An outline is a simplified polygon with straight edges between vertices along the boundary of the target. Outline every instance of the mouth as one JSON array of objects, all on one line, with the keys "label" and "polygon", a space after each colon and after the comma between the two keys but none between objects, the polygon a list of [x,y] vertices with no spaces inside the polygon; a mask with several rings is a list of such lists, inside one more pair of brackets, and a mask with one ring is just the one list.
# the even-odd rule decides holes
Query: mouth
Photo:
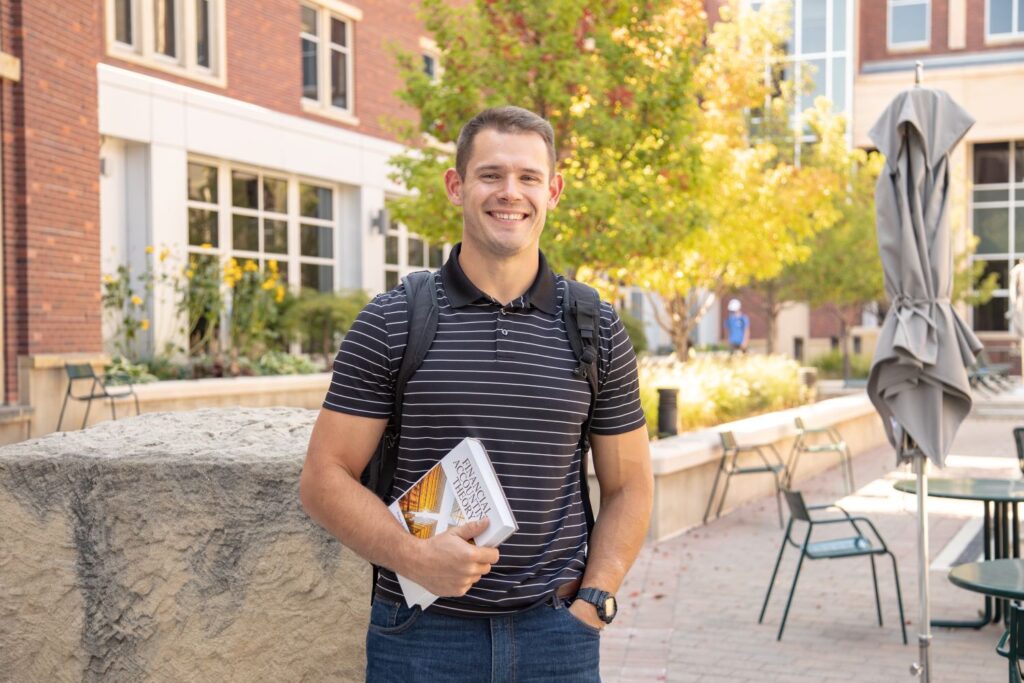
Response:
[{"label": "mouth", "polygon": [[487,211],[486,214],[500,222],[512,224],[525,220],[529,214],[521,212],[499,211]]}]

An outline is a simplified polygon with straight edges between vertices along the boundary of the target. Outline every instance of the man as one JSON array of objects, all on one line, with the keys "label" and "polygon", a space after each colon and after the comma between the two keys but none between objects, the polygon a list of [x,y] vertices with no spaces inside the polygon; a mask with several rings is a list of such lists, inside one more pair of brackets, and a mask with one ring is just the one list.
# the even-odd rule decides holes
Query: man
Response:
[{"label": "man", "polygon": [[748,316],[741,312],[741,303],[738,299],[732,298],[728,304],[728,314],[725,325],[727,334],[728,342],[732,353],[745,353],[749,340],[749,328],[750,324]]},{"label": "man", "polygon": [[[440,307],[438,329],[428,355],[405,389],[397,470],[389,504],[466,435],[483,440],[520,527],[499,549],[477,547],[467,541],[486,528],[486,522],[470,523],[424,541],[407,533],[359,478],[377,446],[392,410],[394,383],[407,336],[408,314],[403,287],[376,297],[359,316],[337,354],[332,384],[313,432],[300,485],[302,502],[309,514],[347,546],[382,569],[375,591],[367,642],[368,681],[598,681],[599,632],[614,614],[614,604],[600,592],[613,596],[643,543],[653,500],[647,433],[639,403],[635,356],[624,328],[611,306],[601,304],[599,339],[602,382],[591,429],[594,467],[601,489],[600,515],[589,539],[579,492],[580,431],[590,405],[590,384],[572,373],[577,363],[564,328],[560,306],[567,282],[552,273],[538,247],[547,211],[557,207],[564,181],[555,170],[554,134],[549,123],[525,109],[505,107],[482,112],[464,127],[457,143],[456,166],[443,176],[448,197],[463,213],[463,239],[434,279]],[[394,574],[402,574],[441,598],[425,611],[406,606]]]}]

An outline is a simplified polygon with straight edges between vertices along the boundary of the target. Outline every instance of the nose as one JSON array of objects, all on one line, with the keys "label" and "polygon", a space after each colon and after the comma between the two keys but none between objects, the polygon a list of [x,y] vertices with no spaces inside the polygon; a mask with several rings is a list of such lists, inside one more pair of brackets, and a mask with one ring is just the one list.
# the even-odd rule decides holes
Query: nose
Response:
[{"label": "nose", "polygon": [[511,203],[520,199],[522,195],[517,178],[509,174],[504,180],[498,192],[498,200]]}]

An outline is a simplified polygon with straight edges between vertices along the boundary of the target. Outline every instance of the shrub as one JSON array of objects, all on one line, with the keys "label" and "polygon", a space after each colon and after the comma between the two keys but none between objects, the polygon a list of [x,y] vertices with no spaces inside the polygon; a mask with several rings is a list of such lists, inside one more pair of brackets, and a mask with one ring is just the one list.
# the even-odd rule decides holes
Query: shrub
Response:
[{"label": "shrub", "polygon": [[283,327],[291,335],[298,338],[312,352],[321,354],[325,363],[329,363],[337,348],[340,337],[348,331],[360,311],[367,303],[368,299],[362,291],[339,293],[322,293],[311,290],[303,290],[284,315]]},{"label": "shrub", "polygon": [[643,323],[623,309],[618,312],[620,319],[621,319],[635,351],[638,356],[647,351],[648,347],[647,339]]},{"label": "shrub", "polygon": [[150,373],[148,366],[144,363],[136,364],[121,356],[113,357],[111,364],[105,369],[104,378],[104,383],[108,385],[141,384],[159,381],[158,377]]},{"label": "shrub", "polygon": [[[843,377],[843,370],[842,355],[840,350],[834,350],[816,357],[810,361],[810,365],[818,369],[819,377],[834,379]],[[871,357],[860,354],[850,354],[850,379],[864,379],[868,377],[872,361]]]},{"label": "shrub", "polygon": [[294,355],[278,351],[270,351],[259,358],[256,365],[260,375],[284,375],[307,374],[316,372],[317,368],[307,357],[300,355]]}]

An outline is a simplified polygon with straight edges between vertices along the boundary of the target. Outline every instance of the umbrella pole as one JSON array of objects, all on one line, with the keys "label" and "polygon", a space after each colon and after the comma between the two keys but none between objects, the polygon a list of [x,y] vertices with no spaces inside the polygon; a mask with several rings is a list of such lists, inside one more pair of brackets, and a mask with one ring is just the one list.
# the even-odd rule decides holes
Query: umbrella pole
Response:
[{"label": "umbrella pole", "polygon": [[927,481],[928,458],[918,449],[914,449],[913,466],[917,477],[918,531],[919,622],[919,652],[918,661],[911,666],[911,672],[926,683],[930,683],[930,642],[932,637],[930,631],[929,578],[928,524],[927,513]]}]

